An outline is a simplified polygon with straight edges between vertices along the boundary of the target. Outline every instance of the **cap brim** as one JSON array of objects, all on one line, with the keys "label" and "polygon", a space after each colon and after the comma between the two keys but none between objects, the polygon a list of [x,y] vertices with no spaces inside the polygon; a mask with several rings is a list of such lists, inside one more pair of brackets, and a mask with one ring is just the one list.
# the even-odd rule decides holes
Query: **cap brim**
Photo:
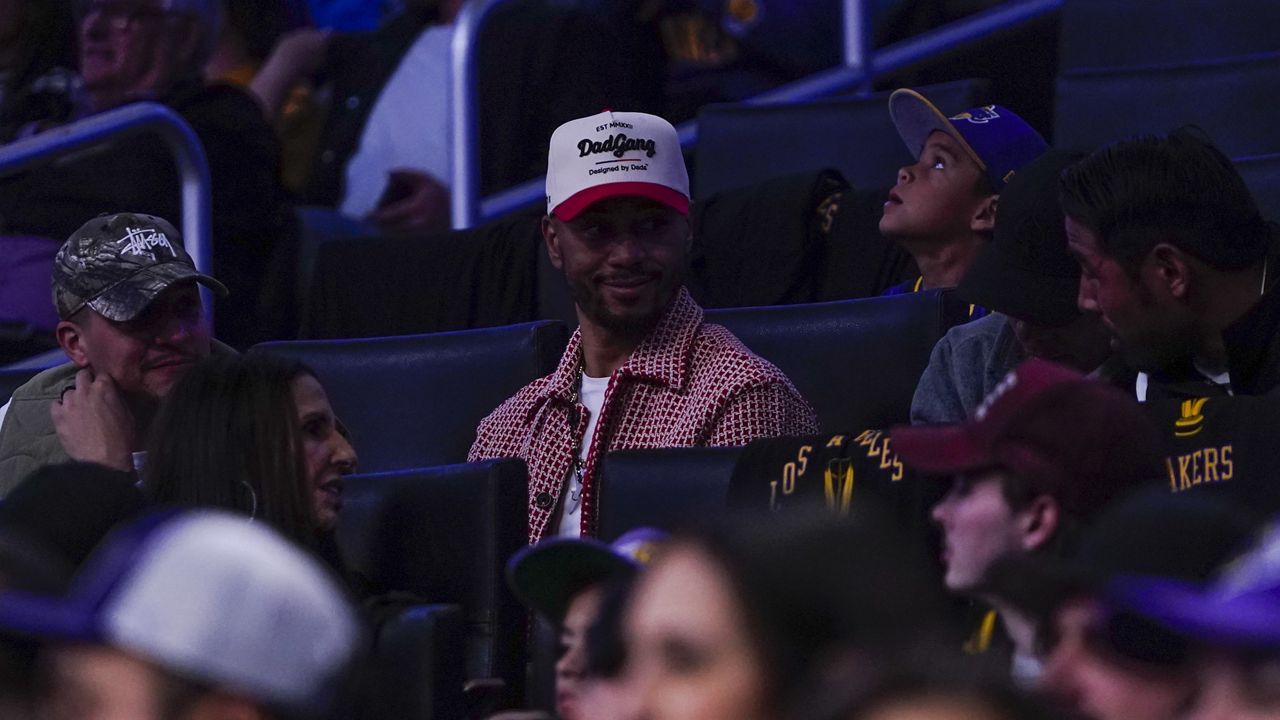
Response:
[{"label": "cap brim", "polygon": [[902,426],[891,430],[891,444],[893,450],[903,462],[914,469],[929,474],[944,475],[993,466],[996,462],[975,441],[967,426],[958,424],[935,426]]},{"label": "cap brim", "polygon": [[221,298],[228,294],[227,288],[219,281],[198,271],[184,262],[172,261],[143,268],[107,289],[86,304],[102,316],[117,322],[127,322],[142,312],[163,290],[180,281],[193,280],[210,288]]},{"label": "cap brim", "polygon": [[889,99],[890,115],[896,129],[914,158],[919,157],[931,132],[941,131],[947,134],[959,143],[985,174],[987,167],[986,163],[939,109],[919,93],[908,88],[894,90]]},{"label": "cap brim", "polygon": [[16,636],[44,640],[83,642],[95,640],[97,636],[92,609],[77,604],[73,600],[13,591],[0,593],[0,631],[11,633]]},{"label": "cap brim", "polygon": [[594,203],[610,198],[619,197],[638,197],[647,198],[668,206],[685,215],[689,213],[689,198],[678,191],[664,185],[644,182],[618,182],[599,185],[587,188],[567,198],[553,209],[553,214],[562,221],[571,221]]},{"label": "cap brim", "polygon": [[636,570],[636,565],[613,551],[610,547],[596,540],[564,538],[546,540],[534,546],[524,548],[513,556],[507,567],[508,583],[518,598],[528,607],[554,620],[561,620],[574,595],[595,584],[632,575]]},{"label": "cap brim", "polygon": [[956,290],[957,296],[963,300],[1018,319],[1051,326],[1064,325],[1080,316],[1077,304],[1079,279],[1045,276],[1034,273],[1012,261],[998,245],[989,242],[982,250],[963,277]]},{"label": "cap brim", "polygon": [[1280,599],[1262,594],[1244,594],[1227,597],[1187,582],[1152,578],[1131,577],[1117,579],[1108,587],[1108,598],[1175,631],[1208,643],[1236,647],[1280,647]]}]

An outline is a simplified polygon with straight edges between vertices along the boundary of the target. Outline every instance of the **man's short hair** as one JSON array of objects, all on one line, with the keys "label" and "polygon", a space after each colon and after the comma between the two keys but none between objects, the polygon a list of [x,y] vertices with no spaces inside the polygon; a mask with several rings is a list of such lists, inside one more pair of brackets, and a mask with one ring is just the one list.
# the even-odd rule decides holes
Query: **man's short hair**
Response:
[{"label": "man's short hair", "polygon": [[1145,135],[1112,144],[1097,151],[1062,174],[1062,205],[1066,216],[1096,232],[1102,251],[1133,269],[1159,243],[1168,242],[1219,270],[1243,270],[1264,257],[1271,232],[1247,186],[1229,159],[1196,128],[1181,128],[1165,136]]}]

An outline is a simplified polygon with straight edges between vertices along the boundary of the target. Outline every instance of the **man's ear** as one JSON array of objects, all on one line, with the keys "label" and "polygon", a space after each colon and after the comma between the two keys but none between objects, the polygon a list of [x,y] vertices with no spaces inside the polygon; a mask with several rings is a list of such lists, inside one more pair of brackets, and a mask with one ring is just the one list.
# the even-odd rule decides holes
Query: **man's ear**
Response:
[{"label": "man's ear", "polygon": [[1182,249],[1167,243],[1158,243],[1149,253],[1148,262],[1156,281],[1174,298],[1185,299],[1190,292],[1192,269],[1191,260]]},{"label": "man's ear", "polygon": [[975,209],[971,219],[971,228],[974,232],[993,233],[994,229],[999,197],[998,193],[986,196]]},{"label": "man's ear", "polygon": [[550,261],[553,267],[558,270],[563,270],[563,259],[560,247],[560,238],[556,222],[549,215],[543,217],[541,223],[541,231]]},{"label": "man's ear", "polygon": [[61,320],[55,328],[55,336],[60,347],[72,362],[78,367],[83,368],[88,366],[89,362],[84,339],[85,333],[78,323],[68,320]]},{"label": "man's ear", "polygon": [[1058,502],[1051,495],[1039,495],[1026,507],[1018,512],[1021,547],[1025,551],[1032,551],[1044,545],[1052,538],[1059,528],[1060,522],[1060,508]]}]

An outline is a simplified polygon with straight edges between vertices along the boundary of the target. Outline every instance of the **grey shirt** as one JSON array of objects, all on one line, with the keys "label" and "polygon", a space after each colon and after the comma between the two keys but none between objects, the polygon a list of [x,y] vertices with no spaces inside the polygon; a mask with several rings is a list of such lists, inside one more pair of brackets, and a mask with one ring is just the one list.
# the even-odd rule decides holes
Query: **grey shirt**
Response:
[{"label": "grey shirt", "polygon": [[911,424],[956,423],[967,420],[984,399],[1007,374],[1028,356],[1018,341],[1007,316],[993,312],[983,318],[954,327],[935,345],[928,365],[921,377],[913,398],[910,414]]}]

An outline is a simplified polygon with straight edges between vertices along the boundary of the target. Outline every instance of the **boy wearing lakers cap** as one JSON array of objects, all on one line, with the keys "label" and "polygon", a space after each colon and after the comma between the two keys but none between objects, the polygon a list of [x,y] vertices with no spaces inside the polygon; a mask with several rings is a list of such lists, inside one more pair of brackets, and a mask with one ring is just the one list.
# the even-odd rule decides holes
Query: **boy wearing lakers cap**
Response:
[{"label": "boy wearing lakers cap", "polygon": [[520,457],[529,465],[529,526],[531,542],[546,534],[593,535],[598,504],[594,484],[599,459],[615,449],[690,446],[741,445],[758,438],[818,431],[813,411],[779,370],[749,351],[723,327],[704,323],[702,311],[682,285],[690,243],[688,177],[676,131],[666,120],[649,114],[607,111],[563,124],[551,137],[546,185],[547,213],[540,225],[551,264],[565,275],[580,323],[555,372],[526,386],[482,421],[468,458]]},{"label": "boy wearing lakers cap", "polygon": [[879,226],[882,235],[899,243],[913,256],[921,273],[918,279],[885,291],[885,295],[956,286],[981,248],[989,241],[993,232],[1000,192],[1016,171],[1049,148],[1041,136],[1012,111],[997,105],[977,107],[949,118],[915,90],[899,89],[890,96],[889,111],[896,127],[916,162],[899,169],[896,184],[890,191]]}]

